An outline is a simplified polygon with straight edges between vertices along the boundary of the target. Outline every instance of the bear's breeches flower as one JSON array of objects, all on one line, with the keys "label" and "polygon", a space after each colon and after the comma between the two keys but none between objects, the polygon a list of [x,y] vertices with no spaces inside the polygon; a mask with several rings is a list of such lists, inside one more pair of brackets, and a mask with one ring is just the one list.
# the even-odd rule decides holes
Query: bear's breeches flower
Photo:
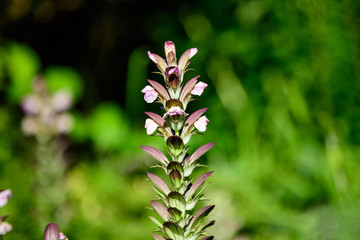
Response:
[{"label": "bear's breeches flower", "polygon": [[148,118],[147,120],[146,118],[145,126],[147,134],[150,135],[154,133],[158,127],[158,124],[153,121],[153,120]]},{"label": "bear's breeches flower", "polygon": [[158,96],[158,92],[152,87],[148,85],[140,91],[143,93],[144,93],[144,99],[147,103],[151,103],[155,101],[156,100]]},{"label": "bear's breeches flower", "polygon": [[215,236],[208,236],[204,230],[216,222],[203,223],[204,218],[213,210],[214,205],[207,206],[195,211],[197,203],[203,200],[201,192],[207,185],[201,186],[213,172],[208,172],[193,180],[192,172],[196,168],[202,166],[198,159],[216,144],[209,143],[199,147],[191,156],[187,152],[189,148],[188,143],[192,136],[206,131],[209,120],[203,115],[207,108],[197,110],[189,115],[186,111],[187,104],[193,100],[194,95],[200,96],[208,85],[203,82],[198,82],[199,75],[184,82],[184,76],[190,63],[189,61],[197,52],[196,48],[189,49],[183,53],[178,62],[176,56],[176,50],[173,42],[167,41],[164,46],[165,54],[165,59],[148,51],[148,56],[158,67],[165,82],[164,86],[156,81],[148,80],[151,86],[147,86],[142,90],[146,102],[150,103],[158,99],[166,113],[162,116],[151,112],[145,112],[150,118],[146,119],[145,126],[147,134],[163,137],[167,147],[167,151],[171,159],[160,151],[150,146],[140,146],[143,150],[152,156],[159,163],[155,166],[164,169],[167,176],[164,180],[155,174],[147,173],[149,179],[154,186],[153,188],[158,195],[158,199],[151,202],[152,207],[163,221],[150,217],[152,221],[160,227],[157,232],[153,234],[154,239],[159,240],[171,239],[192,240],[198,239],[207,240],[212,240]]},{"label": "bear's breeches flower", "polygon": [[200,81],[200,82],[197,83],[191,92],[192,95],[196,95],[200,96],[203,92],[204,90],[208,85],[205,83]]},{"label": "bear's breeches flower", "polygon": [[194,124],[195,128],[200,132],[205,132],[206,130],[207,125],[210,121],[205,117],[207,116],[203,116],[199,118]]}]

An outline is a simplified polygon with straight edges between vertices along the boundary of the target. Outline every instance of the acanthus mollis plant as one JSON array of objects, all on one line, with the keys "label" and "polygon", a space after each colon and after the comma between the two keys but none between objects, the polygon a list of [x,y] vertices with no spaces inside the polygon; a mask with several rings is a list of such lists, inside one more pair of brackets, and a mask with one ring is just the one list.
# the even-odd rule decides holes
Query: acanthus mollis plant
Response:
[{"label": "acanthus mollis plant", "polygon": [[174,42],[166,41],[165,48],[166,60],[155,54],[148,51],[148,56],[157,66],[165,82],[165,86],[153,80],[148,80],[149,84],[143,90],[145,102],[150,103],[157,101],[162,104],[165,111],[163,116],[150,112],[144,112],[150,117],[146,120],[145,127],[148,135],[161,136],[165,141],[171,158],[169,159],[160,151],[150,146],[140,146],[143,150],[152,156],[158,163],[155,167],[162,168],[167,176],[165,181],[155,174],[147,173],[148,177],[153,184],[152,188],[158,195],[158,199],[150,202],[152,206],[163,221],[158,220],[152,216],[149,217],[159,228],[153,235],[155,240],[210,240],[215,238],[205,233],[205,229],[213,225],[215,221],[208,222],[206,218],[215,206],[211,205],[198,209],[197,203],[203,199],[203,191],[209,183],[204,184],[213,171],[204,173],[194,181],[193,176],[193,170],[201,165],[198,159],[216,144],[209,143],[199,147],[192,155],[188,154],[190,137],[204,132],[209,121],[204,114],[208,108],[199,109],[190,115],[186,112],[187,104],[194,99],[194,95],[200,96],[208,84],[198,81],[199,75],[184,83],[184,76],[191,59],[198,51],[195,47],[184,52],[177,62]]}]

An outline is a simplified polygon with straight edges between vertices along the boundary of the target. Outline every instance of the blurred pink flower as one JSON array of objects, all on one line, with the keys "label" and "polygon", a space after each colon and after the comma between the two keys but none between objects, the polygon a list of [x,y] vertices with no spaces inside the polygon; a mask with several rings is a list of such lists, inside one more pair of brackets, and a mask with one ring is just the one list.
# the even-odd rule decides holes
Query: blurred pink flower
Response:
[{"label": "blurred pink flower", "polygon": [[148,85],[146,87],[141,90],[141,92],[145,94],[144,97],[144,98],[147,103],[151,103],[155,101],[156,100],[158,96],[158,92],[152,87]]},{"label": "blurred pink flower", "polygon": [[26,114],[33,115],[38,114],[41,109],[42,106],[41,101],[38,97],[33,95],[28,95],[30,96],[26,96],[22,101],[22,107]]},{"label": "blurred pink flower", "polygon": [[168,116],[171,115],[169,116],[182,115],[186,116],[189,115],[180,108],[181,107],[176,106],[175,107],[171,107],[169,110],[169,111],[166,112],[163,117],[164,119]]},{"label": "blurred pink flower", "polygon": [[61,91],[57,91],[52,98],[52,105],[55,110],[59,112],[68,110],[71,106],[73,101],[73,98],[71,93],[65,90],[59,90]]},{"label": "blurred pink flower", "polygon": [[158,127],[159,125],[153,121],[154,120],[148,118],[147,120],[146,118],[145,126],[147,134],[150,135],[154,133]]},{"label": "blurred pink flower", "polygon": [[201,132],[205,132],[206,131],[206,127],[209,121],[206,117],[207,116],[203,116],[199,118],[194,124],[195,128],[199,131]]},{"label": "blurred pink flower", "polygon": [[12,225],[10,225],[10,224],[6,222],[1,222],[0,220],[0,236],[3,235],[7,234],[6,233],[11,231],[12,229]]},{"label": "blurred pink flower", "polygon": [[37,130],[38,132],[39,125],[35,117],[31,116],[27,116],[22,120],[21,125],[22,130],[25,134],[26,135],[30,136],[36,134]]},{"label": "blurred pink flower", "polygon": [[8,201],[8,199],[12,197],[12,193],[10,189],[5,190],[1,191],[0,192],[0,207],[2,207],[6,205]]},{"label": "blurred pink flower", "polygon": [[191,92],[191,94],[200,96],[203,92],[204,90],[208,85],[205,83],[200,81],[200,82],[197,83]]},{"label": "blurred pink flower", "polygon": [[66,133],[70,132],[73,127],[74,123],[73,118],[70,114],[66,113],[61,113],[63,114],[58,115],[56,119],[55,120],[55,126],[56,130],[60,133]]}]

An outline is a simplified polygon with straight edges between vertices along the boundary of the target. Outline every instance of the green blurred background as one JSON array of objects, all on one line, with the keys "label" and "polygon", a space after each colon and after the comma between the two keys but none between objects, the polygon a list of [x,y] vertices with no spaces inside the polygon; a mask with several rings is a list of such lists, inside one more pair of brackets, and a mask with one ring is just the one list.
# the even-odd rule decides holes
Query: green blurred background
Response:
[{"label": "green blurred background", "polygon": [[42,73],[53,90],[66,86],[75,95],[75,106],[70,110],[75,119],[75,127],[65,139],[69,145],[65,153],[67,164],[64,185],[65,201],[57,219],[60,229],[71,239],[115,239],[138,240],[150,239],[155,226],[147,217],[151,213],[149,201],[156,196],[145,179],[153,160],[140,149],[138,145],[151,145],[165,151],[165,145],[160,138],[147,136],[144,127],[145,111],[162,112],[159,104],[146,104],[140,91],[146,84],[146,78],[161,81],[160,76],[152,73],[156,68],[147,57],[148,50],[163,56],[163,43],[170,39],[176,44],[178,56],[188,48],[197,47],[200,52],[192,59],[191,70],[184,76],[188,79],[201,73],[200,80],[210,84],[199,101],[190,103],[189,112],[204,107],[210,108],[206,115],[211,121],[204,136],[195,136],[190,143],[190,153],[204,143],[214,142],[218,143],[202,160],[214,173],[206,195],[216,207],[212,216],[218,222],[210,231],[220,240],[275,239],[314,239],[335,240],[360,239],[360,17],[360,2],[353,0],[223,0],[145,1],[105,0],[4,0],[0,4],[0,189],[12,188],[13,197],[1,211],[0,215],[10,214],[8,220],[14,228],[4,239],[41,239],[45,225],[40,222],[36,213],[40,197],[44,201],[54,196],[39,196],[35,194],[36,170],[36,140],[23,134],[20,127],[23,116],[20,101],[30,90],[33,77]]}]

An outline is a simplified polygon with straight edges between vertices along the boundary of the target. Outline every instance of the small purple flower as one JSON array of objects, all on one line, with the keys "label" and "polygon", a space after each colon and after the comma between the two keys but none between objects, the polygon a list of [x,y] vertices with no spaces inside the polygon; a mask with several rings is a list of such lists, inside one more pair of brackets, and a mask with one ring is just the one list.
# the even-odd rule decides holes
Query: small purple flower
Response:
[{"label": "small purple flower", "polygon": [[205,117],[207,116],[203,116],[199,118],[194,124],[195,128],[199,131],[201,132],[205,132],[206,131],[206,127],[209,122],[209,120]]},{"label": "small purple flower", "polygon": [[158,96],[158,92],[152,87],[148,85],[140,91],[143,93],[144,93],[144,99],[147,103],[151,103],[155,101],[156,100]]},{"label": "small purple flower", "polygon": [[3,235],[7,234],[6,233],[11,231],[12,229],[12,225],[8,224],[10,223],[0,221],[0,236]]},{"label": "small purple flower", "polygon": [[191,92],[192,95],[196,95],[200,96],[203,92],[204,90],[208,85],[205,83],[200,81],[200,82],[197,83]]},{"label": "small purple flower", "polygon": [[5,190],[1,191],[0,192],[0,207],[2,207],[6,205],[8,201],[8,199],[12,197],[12,193],[10,189]]},{"label": "small purple flower", "polygon": [[158,127],[159,125],[153,121],[154,120],[148,118],[147,120],[146,118],[145,126],[147,134],[150,135],[154,133]]},{"label": "small purple flower", "polygon": [[180,108],[181,107],[176,106],[175,107],[171,107],[164,115],[163,117],[164,119],[168,116],[171,115],[169,116],[182,115],[186,116],[189,115]]}]

